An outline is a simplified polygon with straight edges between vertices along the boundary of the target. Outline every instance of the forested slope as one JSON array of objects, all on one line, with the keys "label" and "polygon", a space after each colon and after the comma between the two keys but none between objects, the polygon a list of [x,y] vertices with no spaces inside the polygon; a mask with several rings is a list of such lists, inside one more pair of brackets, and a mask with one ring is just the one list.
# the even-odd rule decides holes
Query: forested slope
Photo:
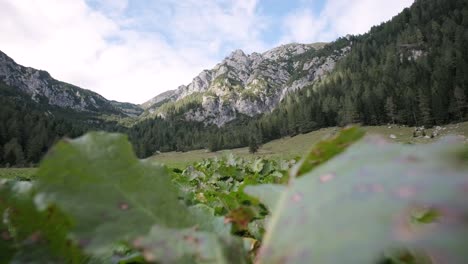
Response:
[{"label": "forested slope", "polygon": [[[319,52],[325,53],[351,45],[351,50],[345,58],[339,61],[334,71],[319,82],[287,96],[273,112],[254,118],[239,118],[219,129],[214,127],[183,122],[183,117],[173,117],[165,120],[158,118],[140,123],[129,132],[140,156],[150,155],[158,150],[183,150],[199,148],[205,146],[213,150],[245,146],[253,141],[263,142],[278,138],[307,132],[324,127],[357,123],[372,125],[395,123],[410,125],[429,126],[466,120],[467,114],[468,74],[468,49],[464,46],[468,41],[468,2],[460,0],[419,0],[388,22],[372,28],[367,34],[342,38],[324,47]],[[296,72],[298,79],[302,72]]]},{"label": "forested slope", "polygon": [[37,163],[52,144],[64,136],[73,137],[79,136],[90,130],[115,130],[119,126],[115,123],[105,122],[90,115],[57,107],[45,106],[37,103],[30,99],[30,96],[1,82],[0,83],[0,166],[28,166]]}]

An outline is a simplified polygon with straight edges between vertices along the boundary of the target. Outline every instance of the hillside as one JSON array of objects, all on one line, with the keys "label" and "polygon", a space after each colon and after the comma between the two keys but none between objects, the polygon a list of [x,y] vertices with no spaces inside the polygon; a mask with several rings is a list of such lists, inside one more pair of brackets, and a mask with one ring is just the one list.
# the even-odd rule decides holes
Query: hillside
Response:
[{"label": "hillside", "polygon": [[64,136],[73,137],[79,136],[90,130],[106,130],[110,131],[118,129],[119,125],[115,122],[110,122],[102,119],[97,113],[85,111],[77,111],[73,109],[65,108],[37,102],[32,99],[30,95],[16,88],[7,85],[0,81],[0,166],[27,166],[32,165],[38,162],[52,144]]},{"label": "hillside", "polygon": [[[468,35],[464,33],[468,27],[468,2],[456,0],[419,0],[389,21],[373,28],[366,34],[341,38],[318,49],[312,48],[296,56],[289,57],[289,65],[294,65],[293,75],[288,75],[285,86],[298,80],[312,80],[290,94],[285,91],[283,100],[278,100],[278,105],[259,115],[248,116],[229,106],[235,105],[236,99],[223,101],[223,88],[207,94],[194,93],[174,102],[165,102],[164,97],[159,97],[155,112],[159,117],[142,121],[129,132],[141,157],[150,156],[157,151],[198,149],[207,147],[212,150],[243,147],[253,141],[264,142],[308,132],[322,128],[357,123],[374,126],[395,123],[411,126],[432,126],[468,120],[468,51],[463,43],[468,43]],[[326,74],[314,80],[317,68],[311,66],[317,61],[322,62],[340,51],[343,56],[333,60]],[[219,66],[244,60],[248,66],[249,56],[236,51]],[[236,78],[238,85],[239,91],[249,91],[241,80]],[[237,78],[242,71],[230,69],[229,73]],[[234,87],[228,86],[226,95],[236,94]],[[193,120],[206,122],[204,126]],[[219,109],[232,109],[225,112]],[[222,101],[227,103],[217,104]]]},{"label": "hillside", "polygon": [[135,117],[141,113],[142,109],[133,104],[110,101],[96,93],[52,78],[50,74],[44,71],[22,66],[0,51],[0,166],[21,166],[32,165],[38,162],[53,143],[64,136],[77,137],[90,130],[101,130],[114,131],[121,130],[119,123],[123,118]]}]

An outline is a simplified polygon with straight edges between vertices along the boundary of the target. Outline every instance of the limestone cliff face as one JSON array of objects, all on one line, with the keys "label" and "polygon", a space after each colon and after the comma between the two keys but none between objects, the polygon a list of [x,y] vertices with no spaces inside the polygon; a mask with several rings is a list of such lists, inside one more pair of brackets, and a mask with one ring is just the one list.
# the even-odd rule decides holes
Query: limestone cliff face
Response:
[{"label": "limestone cliff face", "polygon": [[133,104],[113,102],[109,101],[100,95],[91,91],[83,89],[73,85],[56,80],[50,76],[47,72],[19,65],[12,59],[0,51],[0,81],[25,93],[31,96],[31,99],[39,103],[72,110],[86,112],[93,112],[119,114],[132,115],[140,115],[143,110],[139,107]]},{"label": "limestone cliff face", "polygon": [[346,47],[340,50],[332,51],[324,55],[318,52],[326,44],[298,44],[294,43],[278,47],[263,53],[254,53],[247,55],[241,50],[234,51],[220,63],[210,70],[204,70],[187,85],[182,85],[178,89],[167,92],[156,97],[141,106],[146,109],[144,116],[167,116],[165,105],[181,105],[197,95],[198,100],[192,100],[197,106],[186,110],[183,114],[186,120],[197,121],[221,126],[237,118],[239,114],[250,116],[272,111],[288,93],[301,89],[319,80],[334,69],[336,62],[346,55],[351,47]]}]

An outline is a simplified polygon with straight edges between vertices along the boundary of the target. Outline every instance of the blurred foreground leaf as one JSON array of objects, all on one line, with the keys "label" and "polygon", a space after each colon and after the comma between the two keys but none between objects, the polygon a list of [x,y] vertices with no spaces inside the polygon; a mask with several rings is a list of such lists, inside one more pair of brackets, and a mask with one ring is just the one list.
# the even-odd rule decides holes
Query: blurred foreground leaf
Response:
[{"label": "blurred foreground leaf", "polygon": [[49,153],[43,161],[37,173],[38,184],[37,188],[39,192],[35,199],[45,204],[55,204],[73,220],[72,235],[86,251],[98,255],[108,255],[114,243],[121,241],[131,241],[137,237],[146,234],[154,224],[172,228],[185,228],[194,225],[186,208],[179,203],[176,193],[164,168],[146,161],[138,160],[125,136],[118,134],[111,134],[95,132],[74,140],[61,141]]},{"label": "blurred foreground leaf", "polygon": [[275,204],[258,257],[258,263],[318,263],[322,264],[347,263],[388,263],[379,261],[399,251],[409,252],[396,259],[403,262],[387,262],[391,263],[412,263],[410,259],[428,259],[433,263],[464,263],[468,258],[468,171],[465,160],[461,162],[459,153],[463,153],[463,144],[455,138],[448,138],[435,144],[429,145],[408,146],[388,143],[379,137],[369,137],[351,146],[342,154],[323,165],[299,178],[293,179],[275,201],[279,189],[265,186],[249,186],[244,190],[249,194],[256,196],[266,204]]}]

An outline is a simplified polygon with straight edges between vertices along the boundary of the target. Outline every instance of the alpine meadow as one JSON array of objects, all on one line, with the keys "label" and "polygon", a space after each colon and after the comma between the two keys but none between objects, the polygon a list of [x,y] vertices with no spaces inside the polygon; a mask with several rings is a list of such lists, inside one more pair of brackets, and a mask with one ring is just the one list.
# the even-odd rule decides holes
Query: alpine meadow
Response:
[{"label": "alpine meadow", "polygon": [[[34,0],[0,0],[0,117],[0,264],[73,264],[96,263],[131,264],[211,263],[424,264],[463,264],[468,262],[468,27],[468,0],[353,0],[287,1],[265,0],[176,1]],[[150,90],[155,96],[138,105],[135,101]],[[50,72],[20,65],[19,63],[50,67]],[[106,99],[128,98],[129,102]]]}]

